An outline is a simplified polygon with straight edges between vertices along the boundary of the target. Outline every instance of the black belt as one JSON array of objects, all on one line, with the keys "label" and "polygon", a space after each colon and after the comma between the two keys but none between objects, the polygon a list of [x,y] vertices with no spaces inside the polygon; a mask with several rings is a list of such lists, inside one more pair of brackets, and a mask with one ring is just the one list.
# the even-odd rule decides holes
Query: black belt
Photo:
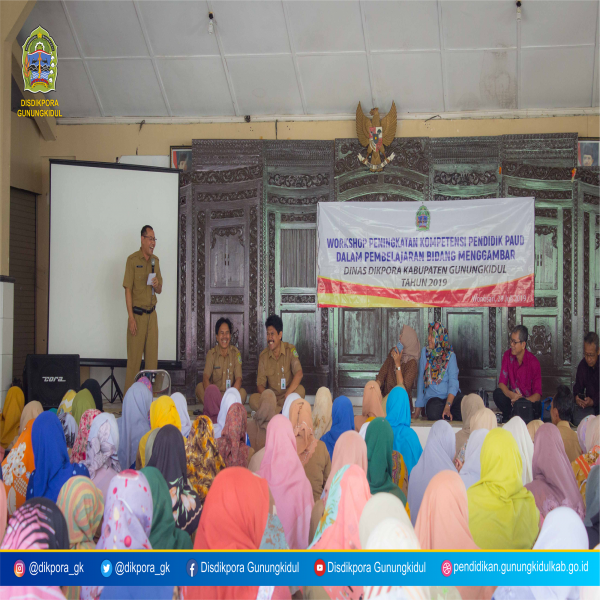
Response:
[{"label": "black belt", "polygon": [[155,307],[154,305],[152,308],[147,310],[139,307],[133,307],[133,313],[139,315],[148,314],[152,314],[153,311],[154,313]]}]

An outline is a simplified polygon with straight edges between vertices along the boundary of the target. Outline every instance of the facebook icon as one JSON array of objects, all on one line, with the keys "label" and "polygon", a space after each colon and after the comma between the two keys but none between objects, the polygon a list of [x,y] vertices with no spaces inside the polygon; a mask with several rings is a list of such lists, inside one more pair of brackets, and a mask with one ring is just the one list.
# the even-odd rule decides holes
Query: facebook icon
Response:
[{"label": "facebook icon", "polygon": [[198,564],[196,560],[192,559],[190,559],[187,563],[186,569],[189,576],[193,578],[194,577],[195,577],[198,571]]}]

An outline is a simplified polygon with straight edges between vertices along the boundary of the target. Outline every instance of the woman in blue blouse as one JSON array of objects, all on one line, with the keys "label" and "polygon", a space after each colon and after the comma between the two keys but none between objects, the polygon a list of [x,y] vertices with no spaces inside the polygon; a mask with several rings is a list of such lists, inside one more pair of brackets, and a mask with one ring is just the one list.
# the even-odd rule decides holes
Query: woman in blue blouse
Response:
[{"label": "woman in blue blouse", "polygon": [[417,378],[417,389],[416,412],[415,418],[419,417],[422,411],[426,414],[428,420],[435,421],[445,418],[449,420],[461,420],[461,406],[462,393],[460,392],[458,378],[459,371],[455,354],[449,341],[447,329],[438,322],[429,324],[428,335],[428,344],[421,352],[419,364],[419,374]]}]

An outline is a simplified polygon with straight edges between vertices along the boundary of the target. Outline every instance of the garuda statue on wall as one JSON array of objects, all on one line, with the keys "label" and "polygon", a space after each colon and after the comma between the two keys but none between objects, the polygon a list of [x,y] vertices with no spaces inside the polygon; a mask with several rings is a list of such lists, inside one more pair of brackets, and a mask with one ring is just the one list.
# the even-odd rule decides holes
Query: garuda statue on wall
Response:
[{"label": "garuda statue on wall", "polygon": [[384,117],[380,119],[379,108],[374,108],[370,111],[371,119],[364,114],[360,102],[359,102],[356,113],[356,128],[359,141],[361,145],[367,147],[367,154],[366,158],[358,154],[359,161],[369,167],[370,171],[380,171],[395,157],[394,152],[387,158],[384,150],[384,146],[389,146],[395,138],[397,123],[397,113],[395,103],[393,102],[390,110]]}]

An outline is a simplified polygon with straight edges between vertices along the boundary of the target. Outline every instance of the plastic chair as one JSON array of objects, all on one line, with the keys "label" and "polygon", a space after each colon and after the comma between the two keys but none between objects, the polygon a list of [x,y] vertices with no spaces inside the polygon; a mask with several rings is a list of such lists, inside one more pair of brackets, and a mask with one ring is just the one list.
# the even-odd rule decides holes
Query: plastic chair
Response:
[{"label": "plastic chair", "polygon": [[153,398],[157,398],[164,395],[171,396],[171,378],[169,373],[166,370],[158,369],[156,370],[142,370],[135,376],[134,383],[138,381],[142,377],[146,377],[151,381],[153,390]]},{"label": "plastic chair", "polygon": [[[544,422],[550,422],[551,420],[550,411],[552,403],[553,398],[551,396],[541,400],[542,411],[541,412],[541,420]],[[546,411],[547,413],[547,419],[546,416]]]}]

